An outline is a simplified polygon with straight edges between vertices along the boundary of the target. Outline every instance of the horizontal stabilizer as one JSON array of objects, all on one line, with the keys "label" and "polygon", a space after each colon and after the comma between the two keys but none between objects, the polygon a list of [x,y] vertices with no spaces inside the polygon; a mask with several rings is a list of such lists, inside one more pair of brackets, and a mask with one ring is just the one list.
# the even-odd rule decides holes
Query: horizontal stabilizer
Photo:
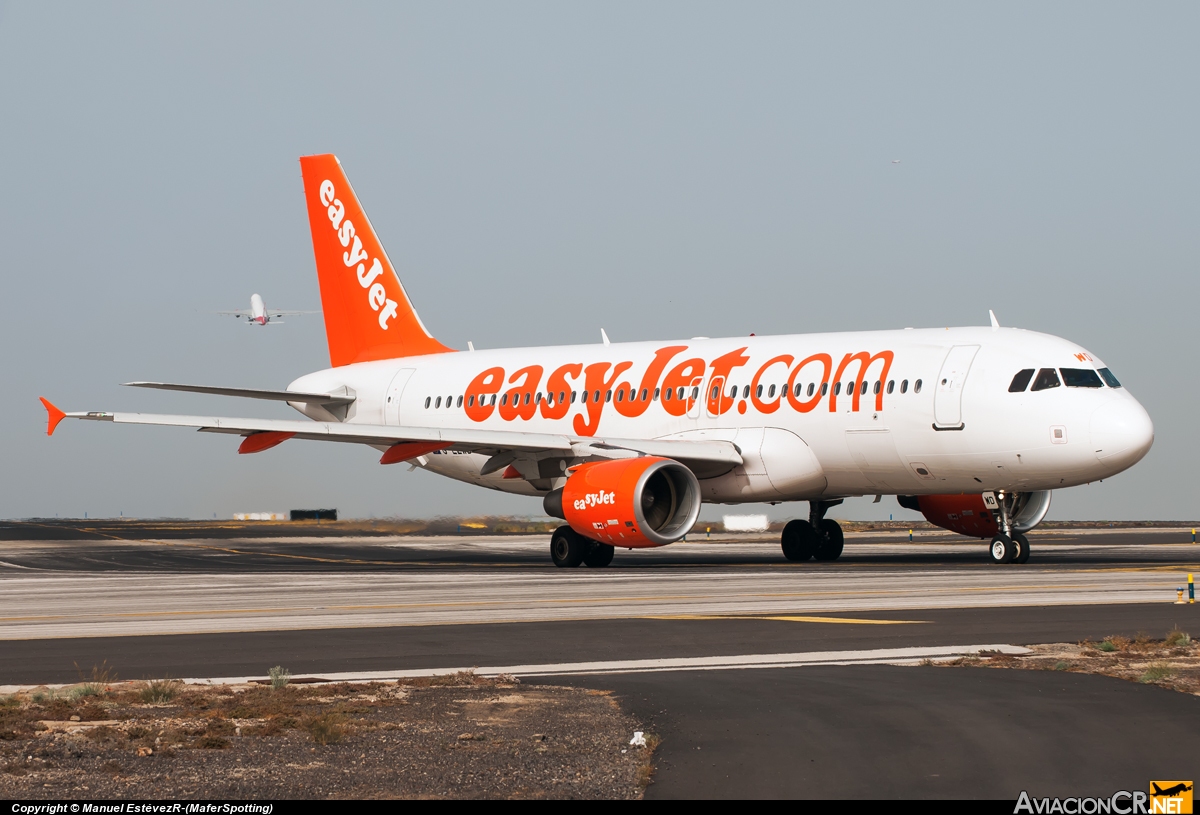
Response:
[{"label": "horizontal stabilizer", "polygon": [[221,387],[139,381],[122,383],[127,386],[165,390],[229,396],[268,400],[310,403],[331,406],[347,405],[355,401],[355,395],[344,387],[333,393],[309,393],[280,390],[271,390]]}]

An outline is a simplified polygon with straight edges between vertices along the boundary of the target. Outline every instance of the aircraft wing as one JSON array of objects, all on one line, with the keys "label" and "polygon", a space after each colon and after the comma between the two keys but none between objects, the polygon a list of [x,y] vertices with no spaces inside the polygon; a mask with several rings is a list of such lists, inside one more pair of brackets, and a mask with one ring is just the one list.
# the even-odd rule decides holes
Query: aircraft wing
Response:
[{"label": "aircraft wing", "polygon": [[300,310],[279,310],[269,309],[267,313],[273,318],[278,317],[294,316],[316,314],[320,314],[322,311]]},{"label": "aircraft wing", "polygon": [[196,428],[200,431],[248,436],[260,433],[280,434],[281,440],[289,438],[364,444],[380,447],[403,443],[434,444],[444,448],[489,455],[493,458],[484,469],[484,474],[502,468],[521,453],[560,453],[567,458],[622,458],[642,454],[668,457],[679,461],[704,478],[724,473],[743,462],[738,448],[732,442],[712,440],[645,440],[589,437],[504,430],[431,428],[327,422],[92,411],[88,412],[64,412],[42,399],[50,416],[48,433],[52,434],[63,417],[116,423]]},{"label": "aircraft wing", "polygon": [[244,309],[242,310],[225,310],[214,312],[218,314],[250,318],[253,316],[252,311]]},{"label": "aircraft wing", "polygon": [[175,391],[220,395],[269,400],[303,402],[337,406],[349,404],[355,400],[355,396],[343,387],[336,393],[311,393],[287,391],[207,386],[143,381],[122,383],[126,386]]}]

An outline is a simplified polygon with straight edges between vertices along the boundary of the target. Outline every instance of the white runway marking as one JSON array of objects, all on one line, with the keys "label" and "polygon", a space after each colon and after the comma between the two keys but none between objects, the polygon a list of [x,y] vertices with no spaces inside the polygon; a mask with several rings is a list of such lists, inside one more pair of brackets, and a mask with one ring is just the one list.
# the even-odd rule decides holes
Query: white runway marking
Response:
[{"label": "white runway marking", "polygon": [[544,621],[696,615],[810,615],[816,613],[965,607],[1170,602],[1185,575],[1177,570],[1081,569],[988,566],[949,569],[893,568],[865,565],[851,569],[826,569],[812,565],[795,568],[755,568],[653,571],[450,570],[421,572],[91,573],[7,571],[0,574],[0,640],[216,632]]}]

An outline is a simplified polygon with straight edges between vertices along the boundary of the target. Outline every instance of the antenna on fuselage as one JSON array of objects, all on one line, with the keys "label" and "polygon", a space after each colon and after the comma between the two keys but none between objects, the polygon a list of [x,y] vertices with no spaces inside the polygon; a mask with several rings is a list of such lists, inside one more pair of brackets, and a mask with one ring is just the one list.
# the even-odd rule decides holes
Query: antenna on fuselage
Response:
[{"label": "antenna on fuselage", "polygon": [[1000,325],[993,310],[989,309],[989,314],[991,326],[994,329],[999,329]]},{"label": "antenna on fuselage", "polygon": [[601,335],[603,343],[606,346],[610,345],[610,341],[604,329],[601,327]]}]

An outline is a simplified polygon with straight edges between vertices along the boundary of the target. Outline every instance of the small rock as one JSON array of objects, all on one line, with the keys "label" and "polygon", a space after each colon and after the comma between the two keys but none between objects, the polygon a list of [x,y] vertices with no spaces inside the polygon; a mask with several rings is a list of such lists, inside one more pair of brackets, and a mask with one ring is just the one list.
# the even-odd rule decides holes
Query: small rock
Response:
[{"label": "small rock", "polygon": [[468,733],[464,733],[457,736],[458,740],[463,741],[472,740],[475,738],[474,734]]},{"label": "small rock", "polygon": [[153,752],[152,748],[143,746],[137,749],[137,755],[140,757],[146,757],[151,756]]},{"label": "small rock", "polygon": [[75,722],[80,722],[82,718],[78,715],[71,715],[69,718],[70,721]]},{"label": "small rock", "polygon": [[547,736],[545,734],[537,733],[532,736],[533,740],[538,741],[543,741],[547,740]]}]

